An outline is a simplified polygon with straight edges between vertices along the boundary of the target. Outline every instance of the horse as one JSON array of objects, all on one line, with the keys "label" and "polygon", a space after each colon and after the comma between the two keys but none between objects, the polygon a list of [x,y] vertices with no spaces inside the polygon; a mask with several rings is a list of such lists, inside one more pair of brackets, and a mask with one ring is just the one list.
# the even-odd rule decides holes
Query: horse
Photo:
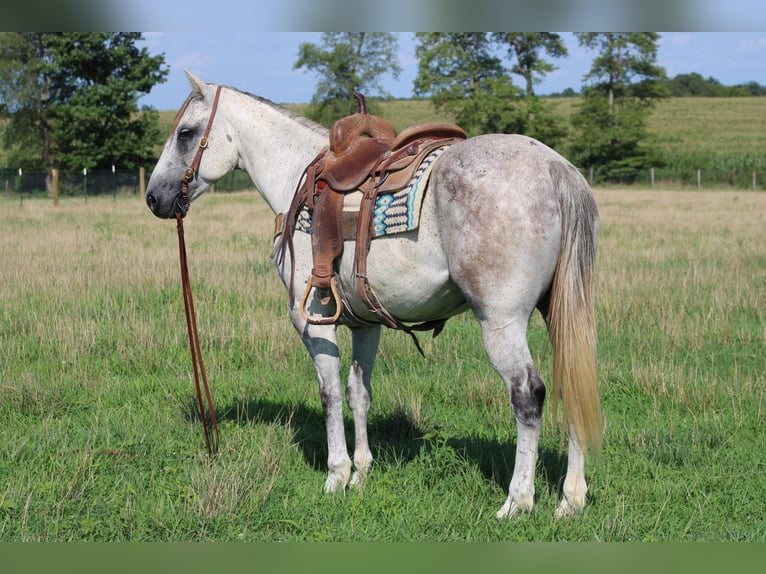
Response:
[{"label": "horse", "polygon": [[[536,309],[544,316],[553,351],[552,383],[553,413],[566,436],[567,466],[555,518],[570,516],[586,507],[585,460],[598,454],[603,434],[595,356],[596,332],[594,305],[595,262],[600,222],[596,201],[588,183],[572,163],[539,141],[519,134],[489,134],[468,138],[449,146],[434,163],[421,208],[418,229],[371,240],[366,274],[383,306],[404,323],[443,320],[470,309],[480,324],[483,345],[492,366],[506,386],[517,429],[515,460],[507,498],[495,515],[500,520],[531,512],[535,501],[535,471],[546,388],[533,361],[527,341],[528,322]],[[235,168],[245,170],[275,215],[286,213],[306,167],[328,143],[328,129],[265,98],[230,87],[208,83],[186,71],[191,88],[147,184],[145,201],[154,215],[163,219],[182,214],[207,188]],[[349,455],[343,423],[343,391],[336,323],[320,325],[308,320],[298,304],[312,266],[311,233],[295,231],[292,249],[273,260],[288,293],[289,317],[313,361],[318,379],[320,403],[325,417],[328,452],[324,490],[329,493],[363,485],[374,462],[367,435],[367,418],[371,403],[371,377],[381,334],[381,324],[354,292],[354,241],[347,241],[337,267],[338,284],[355,315],[363,320],[345,325],[351,332],[351,364],[344,395],[353,417],[354,440],[353,461]],[[306,305],[322,308],[315,294]]]}]

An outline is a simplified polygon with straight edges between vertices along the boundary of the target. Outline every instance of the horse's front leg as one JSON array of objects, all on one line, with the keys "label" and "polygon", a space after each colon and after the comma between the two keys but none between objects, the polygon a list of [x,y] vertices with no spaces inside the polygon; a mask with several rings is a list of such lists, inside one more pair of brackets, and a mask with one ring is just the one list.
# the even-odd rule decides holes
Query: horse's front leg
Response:
[{"label": "horse's front leg", "polygon": [[303,320],[298,310],[294,308],[291,312],[291,318],[313,360],[318,378],[320,399],[325,418],[328,452],[327,466],[328,472],[325,487],[326,492],[344,491],[351,475],[352,464],[347,449],[342,412],[343,400],[342,384],[340,374],[340,362],[335,325],[312,325]]},{"label": "horse's front leg", "polygon": [[372,465],[373,457],[368,444],[367,427],[367,418],[371,402],[371,377],[380,339],[381,327],[378,325],[352,329],[352,364],[350,369],[346,391],[347,401],[353,415],[355,433],[354,464],[354,473],[351,480],[351,486],[362,486]]}]

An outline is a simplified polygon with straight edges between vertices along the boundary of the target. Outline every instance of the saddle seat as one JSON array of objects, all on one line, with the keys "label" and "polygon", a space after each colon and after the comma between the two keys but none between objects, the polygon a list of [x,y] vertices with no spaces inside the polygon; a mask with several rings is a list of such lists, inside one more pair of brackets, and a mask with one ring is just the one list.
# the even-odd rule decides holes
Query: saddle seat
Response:
[{"label": "saddle seat", "polygon": [[[312,250],[313,266],[301,303],[301,314],[311,324],[330,324],[338,322],[344,309],[335,276],[335,265],[343,252],[343,205],[346,194],[358,190],[362,192],[355,237],[356,245],[354,266],[358,291],[370,310],[376,314],[384,325],[410,332],[417,327],[407,327],[383,308],[370,286],[366,276],[366,259],[372,237],[372,224],[375,201],[378,195],[402,190],[413,177],[422,160],[435,149],[466,138],[465,132],[455,124],[429,123],[410,126],[397,135],[393,127],[387,120],[367,113],[363,95],[355,94],[358,104],[358,112],[339,120],[331,127],[328,147],[324,148],[306,169],[287,212],[277,216],[276,233],[282,235],[273,252],[281,249],[283,259],[285,246],[292,252],[292,236],[299,211],[305,206],[312,210]],[[335,309],[331,315],[309,316],[306,309],[309,293],[315,288],[320,290],[320,302],[325,307],[334,299]],[[439,321],[425,328],[433,328],[445,321]]]}]

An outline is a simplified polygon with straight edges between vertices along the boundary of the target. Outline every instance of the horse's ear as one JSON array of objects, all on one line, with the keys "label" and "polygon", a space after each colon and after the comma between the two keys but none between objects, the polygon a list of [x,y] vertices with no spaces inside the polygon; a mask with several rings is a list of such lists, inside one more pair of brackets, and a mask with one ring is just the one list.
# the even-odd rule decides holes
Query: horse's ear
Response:
[{"label": "horse's ear", "polygon": [[203,89],[206,85],[206,83],[186,69],[185,68],[185,73],[191,85],[193,91],[199,93],[203,93]]}]

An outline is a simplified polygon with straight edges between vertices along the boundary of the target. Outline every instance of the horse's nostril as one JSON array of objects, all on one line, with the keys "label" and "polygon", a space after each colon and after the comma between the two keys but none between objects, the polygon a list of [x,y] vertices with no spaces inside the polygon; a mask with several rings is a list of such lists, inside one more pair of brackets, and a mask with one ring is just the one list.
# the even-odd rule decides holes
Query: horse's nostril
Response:
[{"label": "horse's nostril", "polygon": [[146,201],[147,205],[151,208],[155,205],[156,205],[157,201],[154,195],[152,194],[147,194],[146,197]]}]

